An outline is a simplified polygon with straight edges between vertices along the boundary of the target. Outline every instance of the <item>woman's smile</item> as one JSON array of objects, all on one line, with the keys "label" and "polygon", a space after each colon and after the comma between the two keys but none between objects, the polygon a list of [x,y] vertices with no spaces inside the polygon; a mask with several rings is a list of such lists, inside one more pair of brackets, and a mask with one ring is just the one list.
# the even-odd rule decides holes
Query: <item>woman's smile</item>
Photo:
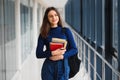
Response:
[{"label": "woman's smile", "polygon": [[48,14],[48,19],[52,27],[54,26],[58,26],[57,25],[59,21],[59,18],[57,14],[54,10],[51,10]]}]

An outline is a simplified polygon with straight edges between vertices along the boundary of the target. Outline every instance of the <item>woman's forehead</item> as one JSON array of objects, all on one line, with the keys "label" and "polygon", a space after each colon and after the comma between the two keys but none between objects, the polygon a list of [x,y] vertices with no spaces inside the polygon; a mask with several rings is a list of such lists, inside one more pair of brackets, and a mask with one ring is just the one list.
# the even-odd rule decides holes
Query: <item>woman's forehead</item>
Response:
[{"label": "woman's forehead", "polygon": [[48,15],[56,14],[58,13],[54,10],[52,10],[48,12]]}]

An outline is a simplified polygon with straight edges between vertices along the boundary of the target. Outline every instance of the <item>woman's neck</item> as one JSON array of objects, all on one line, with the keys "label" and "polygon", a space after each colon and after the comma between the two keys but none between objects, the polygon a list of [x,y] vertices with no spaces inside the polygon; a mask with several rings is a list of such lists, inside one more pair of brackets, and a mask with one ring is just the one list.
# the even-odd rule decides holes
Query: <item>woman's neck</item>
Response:
[{"label": "woman's neck", "polygon": [[57,25],[51,25],[51,28],[55,28],[59,26]]}]

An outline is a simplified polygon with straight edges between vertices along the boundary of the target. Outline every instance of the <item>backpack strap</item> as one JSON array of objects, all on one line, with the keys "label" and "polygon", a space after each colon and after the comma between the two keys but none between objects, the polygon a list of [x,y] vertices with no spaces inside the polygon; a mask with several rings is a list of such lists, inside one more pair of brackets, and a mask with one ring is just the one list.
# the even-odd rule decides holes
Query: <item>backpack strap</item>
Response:
[{"label": "backpack strap", "polygon": [[62,33],[65,34],[67,40],[66,28],[64,28],[66,27],[62,28]]},{"label": "backpack strap", "polygon": [[66,27],[62,28],[62,33],[66,34],[66,28],[64,28]]}]

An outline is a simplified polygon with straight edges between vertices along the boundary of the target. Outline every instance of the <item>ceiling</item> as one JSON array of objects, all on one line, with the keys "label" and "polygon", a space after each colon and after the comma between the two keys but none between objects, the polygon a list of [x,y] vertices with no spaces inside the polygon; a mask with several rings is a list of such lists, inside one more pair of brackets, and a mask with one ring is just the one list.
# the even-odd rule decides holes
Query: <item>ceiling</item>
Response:
[{"label": "ceiling", "polygon": [[58,7],[62,7],[63,8],[68,0],[42,0],[42,2],[44,2],[47,7],[51,6]]}]

